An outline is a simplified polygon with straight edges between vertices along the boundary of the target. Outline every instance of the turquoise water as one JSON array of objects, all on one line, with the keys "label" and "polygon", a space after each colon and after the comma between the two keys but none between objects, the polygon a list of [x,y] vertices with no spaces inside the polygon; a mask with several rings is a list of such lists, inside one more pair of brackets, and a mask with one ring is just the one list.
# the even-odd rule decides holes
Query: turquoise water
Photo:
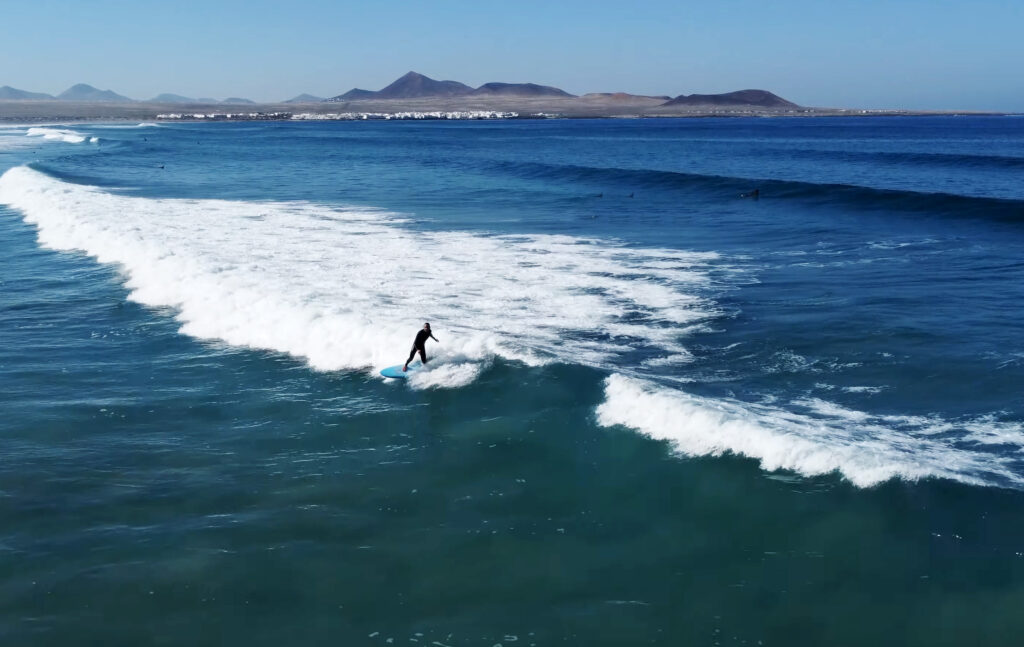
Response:
[{"label": "turquoise water", "polygon": [[[760,645],[1010,645],[1021,635],[1024,575],[1021,303],[1024,291],[1024,122],[1014,118],[828,119],[87,125],[0,128],[0,404],[0,511],[0,640],[11,645],[123,644]],[[382,380],[378,369],[403,361],[422,321],[430,321],[440,342],[428,342],[433,365],[404,383]],[[737,197],[758,187],[759,201]]]}]

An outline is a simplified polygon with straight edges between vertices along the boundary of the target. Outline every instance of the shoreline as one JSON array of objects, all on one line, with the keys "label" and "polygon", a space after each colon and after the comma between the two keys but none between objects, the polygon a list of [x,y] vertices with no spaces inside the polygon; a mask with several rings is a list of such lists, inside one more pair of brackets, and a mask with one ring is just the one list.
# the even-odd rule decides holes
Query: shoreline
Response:
[{"label": "shoreline", "polygon": [[387,120],[580,119],[594,119],[796,117],[966,116],[1014,116],[1020,113],[985,111],[817,108],[765,108],[754,106],[674,106],[666,108],[634,102],[518,99],[463,101],[444,99],[413,99],[346,102],[324,102],[309,104],[170,104],[0,100],[0,123],[14,124],[117,122],[128,121],[181,122],[272,120],[276,121]]}]

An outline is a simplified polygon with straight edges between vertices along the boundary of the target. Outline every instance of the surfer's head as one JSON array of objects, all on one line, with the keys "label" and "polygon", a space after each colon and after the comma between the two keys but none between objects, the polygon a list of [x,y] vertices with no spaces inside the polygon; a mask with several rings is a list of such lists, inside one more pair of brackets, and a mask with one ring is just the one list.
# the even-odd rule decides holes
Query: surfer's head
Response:
[{"label": "surfer's head", "polygon": [[424,323],[424,330],[430,330],[430,324],[428,323]]}]

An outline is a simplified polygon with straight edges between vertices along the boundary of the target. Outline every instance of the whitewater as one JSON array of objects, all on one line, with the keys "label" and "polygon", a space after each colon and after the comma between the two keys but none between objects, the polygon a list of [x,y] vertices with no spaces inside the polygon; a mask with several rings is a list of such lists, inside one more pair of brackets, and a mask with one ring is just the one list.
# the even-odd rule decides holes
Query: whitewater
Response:
[{"label": "whitewater", "polygon": [[[418,371],[409,381],[412,388],[459,388],[475,381],[496,357],[534,367],[554,362],[579,364],[607,371],[604,402],[595,411],[599,425],[628,427],[669,444],[673,451],[690,456],[733,454],[756,459],[766,471],[790,470],[809,477],[837,472],[858,486],[869,487],[890,479],[947,478],[973,484],[1021,485],[1024,478],[1014,470],[1015,460],[987,450],[991,438],[1024,448],[1024,427],[988,418],[947,419],[865,413],[820,400],[764,403],[696,396],[683,390],[688,379],[658,369],[688,364],[693,358],[685,342],[725,316],[713,297],[723,277],[739,273],[717,253],[630,246],[614,240],[557,235],[498,234],[415,230],[401,214],[375,208],[325,206],[307,202],[262,202],[137,198],[59,180],[28,167],[17,167],[0,176],[0,202],[20,211],[38,229],[39,243],[53,250],[79,251],[120,269],[132,300],[153,308],[172,307],[182,334],[237,346],[281,352],[303,359],[315,371],[375,371],[401,359],[419,320],[431,321],[444,337],[428,370]],[[85,143],[86,137],[61,128],[50,138],[69,143]]]}]

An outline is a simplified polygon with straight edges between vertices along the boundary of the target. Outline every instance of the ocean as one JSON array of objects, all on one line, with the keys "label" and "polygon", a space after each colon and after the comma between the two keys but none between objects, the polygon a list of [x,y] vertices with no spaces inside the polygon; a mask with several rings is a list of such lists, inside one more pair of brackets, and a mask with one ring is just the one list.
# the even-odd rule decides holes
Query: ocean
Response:
[{"label": "ocean", "polygon": [[[1024,327],[1024,118],[935,116],[878,118],[142,123],[0,127],[0,643],[7,645],[523,645],[1015,645],[1024,633]],[[403,362],[423,322],[433,325],[428,365],[403,381],[382,379],[379,369]]]}]

